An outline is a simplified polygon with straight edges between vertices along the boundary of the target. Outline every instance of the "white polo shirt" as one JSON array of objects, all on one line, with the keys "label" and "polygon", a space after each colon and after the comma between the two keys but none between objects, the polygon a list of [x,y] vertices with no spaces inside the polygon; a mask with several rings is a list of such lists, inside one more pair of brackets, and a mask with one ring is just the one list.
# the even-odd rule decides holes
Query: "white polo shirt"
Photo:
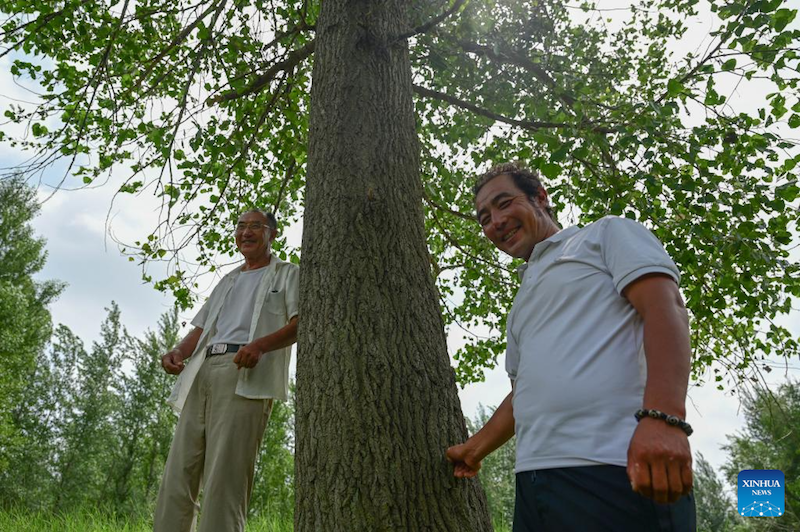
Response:
[{"label": "white polo shirt", "polygon": [[633,413],[641,407],[646,377],[646,364],[643,348],[643,323],[635,308],[620,294],[628,284],[646,273],[663,273],[679,281],[678,270],[657,239],[641,224],[625,218],[606,217],[583,228],[569,227],[536,245],[527,264],[520,268],[522,282],[507,320],[507,344],[506,369],[514,384],[513,404],[517,446],[516,472],[550,468],[608,464],[626,466],[628,445],[637,424]]},{"label": "white polo shirt", "polygon": [[[281,260],[273,255],[260,280],[252,307],[248,343],[274,332],[288,324],[289,320],[298,314],[299,292],[299,266]],[[179,413],[182,409],[192,384],[204,361],[209,340],[215,336],[220,312],[238,276],[242,273],[240,266],[222,279],[192,323],[204,329],[195,350],[178,379],[167,402]],[[269,399],[287,400],[288,396],[288,382],[291,347],[285,347],[264,354],[253,369],[243,368],[239,370],[235,394],[252,399]]]}]

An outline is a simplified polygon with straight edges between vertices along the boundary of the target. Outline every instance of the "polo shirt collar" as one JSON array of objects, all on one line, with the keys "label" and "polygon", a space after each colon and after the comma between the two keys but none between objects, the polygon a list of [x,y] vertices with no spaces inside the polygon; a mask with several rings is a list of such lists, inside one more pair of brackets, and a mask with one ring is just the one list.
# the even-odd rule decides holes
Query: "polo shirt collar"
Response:
[{"label": "polo shirt collar", "polygon": [[530,263],[540,256],[546,249],[570,237],[579,230],[579,226],[571,226],[557,232],[557,233],[535,245],[528,262],[524,263],[517,267],[517,273],[521,280]]}]

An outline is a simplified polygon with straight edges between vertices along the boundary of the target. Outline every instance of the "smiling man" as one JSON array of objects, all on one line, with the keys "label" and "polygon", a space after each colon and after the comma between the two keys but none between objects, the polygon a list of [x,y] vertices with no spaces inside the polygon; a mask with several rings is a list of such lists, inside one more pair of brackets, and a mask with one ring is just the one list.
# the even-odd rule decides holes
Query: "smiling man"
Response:
[{"label": "smiling man", "polygon": [[692,428],[683,420],[690,362],[690,346],[687,314],[678,290],[679,272],[659,242],[647,229],[632,220],[608,216],[582,228],[560,229],[550,207],[547,193],[535,173],[511,162],[494,168],[480,178],[475,188],[477,217],[484,233],[499,250],[527,262],[519,268],[522,281],[507,321],[506,367],[513,389],[486,425],[466,442],[446,450],[457,477],[476,476],[483,458],[516,434],[516,494],[514,531],[690,531],[696,527],[688,437]]},{"label": "smiling man", "polygon": [[298,305],[298,267],[271,255],[271,245],[277,233],[276,218],[270,213],[253,209],[240,216],[235,228],[235,243],[246,262],[221,280],[192,323],[195,327],[174,349],[162,357],[162,366],[167,373],[180,375],[168,401],[180,415],[159,491],[154,521],[154,532],[181,532],[194,530],[200,489],[203,485],[203,509],[199,532],[226,532],[243,531],[253,482],[256,457],[274,400],[286,400],[288,395],[288,371],[292,344],[296,341]]}]

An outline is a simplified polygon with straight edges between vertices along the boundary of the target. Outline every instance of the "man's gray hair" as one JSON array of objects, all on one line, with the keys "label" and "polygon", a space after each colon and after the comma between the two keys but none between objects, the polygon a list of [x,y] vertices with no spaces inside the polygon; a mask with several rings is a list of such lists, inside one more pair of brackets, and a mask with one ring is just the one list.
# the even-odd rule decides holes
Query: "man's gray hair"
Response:
[{"label": "man's gray hair", "polygon": [[272,212],[262,209],[255,208],[251,208],[241,212],[240,217],[249,213],[256,213],[260,214],[265,217],[269,226],[272,230],[277,230],[277,220],[275,216]]}]

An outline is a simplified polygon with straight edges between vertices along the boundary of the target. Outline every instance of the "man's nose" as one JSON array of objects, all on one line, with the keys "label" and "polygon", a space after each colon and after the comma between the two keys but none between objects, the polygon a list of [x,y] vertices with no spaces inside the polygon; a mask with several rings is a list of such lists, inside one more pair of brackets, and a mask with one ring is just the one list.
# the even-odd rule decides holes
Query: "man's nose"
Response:
[{"label": "man's nose", "polygon": [[498,211],[492,211],[491,216],[491,220],[492,226],[496,229],[502,229],[506,222],[506,216]]}]

